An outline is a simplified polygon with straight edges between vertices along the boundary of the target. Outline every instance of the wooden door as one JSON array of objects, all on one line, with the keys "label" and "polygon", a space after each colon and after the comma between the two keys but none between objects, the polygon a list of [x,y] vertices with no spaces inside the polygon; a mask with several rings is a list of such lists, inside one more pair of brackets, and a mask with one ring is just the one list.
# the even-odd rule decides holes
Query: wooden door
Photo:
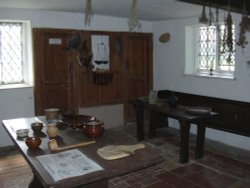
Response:
[{"label": "wooden door", "polygon": [[149,91],[152,87],[152,34],[134,33],[125,33],[123,38],[124,46],[124,115],[125,123],[127,123],[135,120],[135,112],[132,105],[128,102],[137,98],[137,97],[148,96]]},{"label": "wooden door", "polygon": [[71,37],[72,37],[73,31],[71,30],[47,29],[33,29],[34,44],[34,48],[35,86],[35,115],[43,115],[46,108],[60,108],[61,113],[68,112],[77,112],[77,101],[75,96],[74,75],[74,57],[72,56],[72,52],[65,50]]}]

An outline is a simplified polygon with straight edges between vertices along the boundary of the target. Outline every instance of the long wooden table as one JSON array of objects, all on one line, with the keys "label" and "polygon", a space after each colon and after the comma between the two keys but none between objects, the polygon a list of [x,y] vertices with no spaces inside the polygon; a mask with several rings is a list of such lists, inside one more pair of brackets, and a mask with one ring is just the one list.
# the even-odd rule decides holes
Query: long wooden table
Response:
[{"label": "long wooden table", "polygon": [[204,141],[206,125],[204,121],[217,113],[212,112],[207,115],[199,115],[191,114],[186,112],[186,108],[183,106],[177,106],[176,108],[172,108],[166,103],[162,105],[153,104],[149,104],[147,97],[144,99],[137,99],[131,102],[135,108],[137,125],[137,137],[138,141],[144,140],[144,110],[150,110],[151,118],[150,116],[149,136],[150,138],[155,137],[156,131],[156,125],[154,125],[154,120],[155,114],[162,114],[168,117],[170,117],[178,120],[180,125],[180,138],[181,144],[179,160],[180,163],[185,163],[189,161],[189,146],[190,128],[190,124],[192,123],[197,125],[197,134],[196,141],[195,158],[202,158],[203,156]]},{"label": "long wooden table", "polygon": [[[138,143],[134,137],[123,134],[120,134],[113,130],[105,130],[104,135],[100,138],[96,139],[96,143],[88,146],[78,148],[81,152],[104,168],[104,170],[91,173],[81,176],[64,179],[57,182],[56,183],[35,157],[51,154],[53,153],[48,148],[47,144],[50,138],[46,135],[46,127],[44,127],[40,136],[42,139],[42,143],[39,149],[33,150],[28,149],[23,139],[18,139],[15,132],[17,129],[26,128],[30,129],[29,137],[34,134],[30,128],[31,123],[39,121],[45,122],[44,117],[33,117],[31,118],[24,118],[5,120],[2,123],[7,132],[30,166],[33,172],[34,177],[29,187],[37,187],[35,188],[44,187],[65,188],[76,187],[93,188],[95,187],[108,188],[108,179],[151,166],[161,162],[163,159],[156,150],[156,149],[151,146],[146,144],[146,148],[139,150],[133,155],[121,159],[113,160],[105,160],[99,156],[96,152],[97,149],[110,144],[134,144]],[[89,140],[83,133],[82,130],[77,129],[73,129],[65,125],[59,125],[59,134],[56,138],[59,146],[70,145]]]}]

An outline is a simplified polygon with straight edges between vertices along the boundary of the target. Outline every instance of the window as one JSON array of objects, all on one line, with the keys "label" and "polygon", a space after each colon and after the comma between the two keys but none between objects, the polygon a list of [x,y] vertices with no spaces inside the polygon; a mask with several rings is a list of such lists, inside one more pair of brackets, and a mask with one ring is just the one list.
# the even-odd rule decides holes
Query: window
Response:
[{"label": "window", "polygon": [[30,85],[32,80],[31,75],[31,69],[32,71],[31,65],[32,65],[30,56],[31,52],[30,38],[30,29],[28,22],[0,22],[0,87],[7,86],[19,85],[28,84]]},{"label": "window", "polygon": [[214,26],[193,26],[187,27],[186,32],[186,66],[185,73],[203,76],[218,77],[222,77],[233,78],[235,67],[235,31],[234,26],[232,27],[233,39],[233,52],[229,52],[223,41],[226,41],[223,39],[225,30],[225,25],[219,25],[218,27]]}]

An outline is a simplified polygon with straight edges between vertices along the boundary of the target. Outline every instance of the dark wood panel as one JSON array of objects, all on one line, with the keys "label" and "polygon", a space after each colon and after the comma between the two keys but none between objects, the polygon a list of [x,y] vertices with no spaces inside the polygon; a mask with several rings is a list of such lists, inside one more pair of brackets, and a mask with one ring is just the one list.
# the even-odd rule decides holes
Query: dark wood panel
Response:
[{"label": "dark wood panel", "polygon": [[114,72],[113,79],[113,80],[110,84],[101,86],[102,88],[102,102],[106,104],[115,103],[122,103],[123,98],[121,97],[123,96],[122,89],[123,85],[122,74],[119,72]]},{"label": "dark wood panel", "polygon": [[[205,3],[205,5],[213,7],[218,7],[218,8],[226,11],[228,10],[228,6],[229,0],[179,0],[177,1],[185,2],[193,4],[202,5]],[[241,13],[242,13],[243,8],[243,4],[245,1],[246,11],[246,12],[249,16],[250,12],[250,1],[248,0],[230,0],[230,9],[232,12]]]},{"label": "dark wood panel", "polygon": [[78,89],[79,105],[80,107],[89,106],[93,106],[97,105],[101,103],[101,97],[100,92],[101,87],[98,86],[100,85],[93,84],[93,75],[92,73],[88,71],[84,71],[81,67],[78,67]]}]

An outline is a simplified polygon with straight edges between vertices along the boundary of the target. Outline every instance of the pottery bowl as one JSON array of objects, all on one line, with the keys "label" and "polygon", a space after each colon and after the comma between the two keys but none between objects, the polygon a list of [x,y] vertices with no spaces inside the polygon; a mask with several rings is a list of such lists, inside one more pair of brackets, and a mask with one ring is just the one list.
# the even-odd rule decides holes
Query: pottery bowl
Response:
[{"label": "pottery bowl", "polygon": [[32,130],[36,133],[40,133],[43,127],[43,123],[37,122],[33,123],[31,125]]},{"label": "pottery bowl", "polygon": [[18,129],[16,132],[17,136],[20,138],[28,137],[29,129]]},{"label": "pottery bowl", "polygon": [[104,125],[102,121],[94,120],[95,121],[91,121],[84,124],[83,129],[85,135],[89,138],[98,138],[102,136],[104,131]]},{"label": "pottery bowl", "polygon": [[40,138],[41,137],[29,137],[25,139],[25,142],[27,146],[31,149],[37,149],[40,145],[42,141]]}]

